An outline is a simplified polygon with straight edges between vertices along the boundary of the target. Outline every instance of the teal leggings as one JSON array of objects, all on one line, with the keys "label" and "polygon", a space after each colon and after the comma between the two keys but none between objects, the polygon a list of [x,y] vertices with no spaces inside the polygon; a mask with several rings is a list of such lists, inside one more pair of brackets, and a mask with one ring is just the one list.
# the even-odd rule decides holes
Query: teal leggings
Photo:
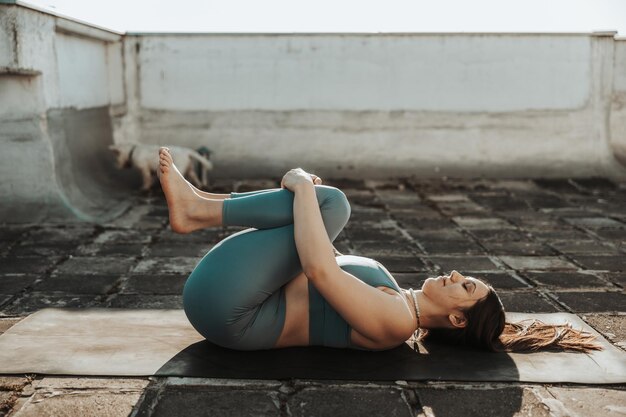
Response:
[{"label": "teal leggings", "polygon": [[[218,243],[200,260],[185,283],[183,294],[184,311],[193,327],[209,341],[223,347],[240,350],[271,349],[276,343],[285,323],[286,304],[284,286],[303,271],[294,239],[293,209],[294,193],[287,189],[276,188],[243,193],[231,193],[231,198],[223,200],[223,225],[251,227],[228,236]],[[338,236],[350,217],[351,209],[345,194],[337,188],[323,185],[315,185],[317,199],[326,231],[331,242]]]}]

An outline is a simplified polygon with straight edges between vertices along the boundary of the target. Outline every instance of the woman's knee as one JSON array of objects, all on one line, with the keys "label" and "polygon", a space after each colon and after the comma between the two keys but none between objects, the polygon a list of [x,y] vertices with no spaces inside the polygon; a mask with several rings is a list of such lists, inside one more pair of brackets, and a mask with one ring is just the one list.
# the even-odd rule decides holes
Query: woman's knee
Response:
[{"label": "woman's knee", "polygon": [[315,185],[316,193],[322,214],[326,223],[327,217],[332,222],[335,228],[343,228],[348,221],[351,214],[351,206],[345,193],[338,188],[324,185]]}]

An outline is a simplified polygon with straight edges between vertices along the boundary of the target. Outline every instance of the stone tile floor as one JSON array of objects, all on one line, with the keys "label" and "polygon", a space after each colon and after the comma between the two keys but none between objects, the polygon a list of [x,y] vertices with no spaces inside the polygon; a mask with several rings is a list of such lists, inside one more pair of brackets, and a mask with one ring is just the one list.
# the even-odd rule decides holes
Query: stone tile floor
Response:
[{"label": "stone tile floor", "polygon": [[[373,257],[385,265],[403,287],[419,287],[425,278],[453,270],[481,277],[497,288],[508,311],[576,313],[618,347],[626,350],[626,185],[599,178],[564,180],[405,180],[325,180],[325,184],[340,187],[347,195],[352,207],[351,219],[334,244],[341,253]],[[0,377],[0,415],[23,416],[58,415],[154,416],[211,415],[222,416],[271,415],[518,416],[626,416],[626,388],[622,386],[589,386],[565,384],[497,384],[440,382],[420,383],[401,381],[385,384],[364,381],[254,380],[229,380],[206,378],[108,378],[27,375]],[[181,236],[170,232],[164,195],[157,188],[149,193],[134,195],[132,208],[116,220],[101,225],[75,222],[60,224],[0,224],[0,334],[37,309],[54,307],[182,308],[181,291],[187,276],[203,254],[223,238],[243,228],[229,227],[208,229]],[[210,192],[246,191],[279,186],[279,180],[216,181]]]}]

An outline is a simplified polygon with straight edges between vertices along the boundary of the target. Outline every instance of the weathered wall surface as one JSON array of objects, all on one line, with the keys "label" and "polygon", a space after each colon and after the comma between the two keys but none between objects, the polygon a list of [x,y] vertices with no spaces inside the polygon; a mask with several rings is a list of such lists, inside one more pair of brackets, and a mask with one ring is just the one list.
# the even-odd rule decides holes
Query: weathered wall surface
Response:
[{"label": "weathered wall surface", "polygon": [[111,111],[113,105],[122,106],[124,102],[122,67],[121,36],[86,25],[17,5],[0,5],[0,159],[0,214],[5,222],[70,220],[103,220],[116,215],[127,207],[121,199],[128,177],[113,170],[113,158],[106,145],[113,143]]},{"label": "weathered wall surface", "polygon": [[191,147],[206,146],[214,151],[216,176],[280,175],[293,165],[315,170],[324,176],[379,177],[402,175],[431,176],[548,177],[591,176],[597,175],[622,178],[626,172],[614,155],[618,147],[611,140],[609,117],[614,72],[626,69],[624,63],[617,62],[613,34],[387,34],[377,35],[323,34],[267,35],[158,34],[126,36],[126,62],[134,62],[132,75],[127,74],[128,90],[134,97],[134,110],[120,121],[147,143],[176,143]]},{"label": "weathered wall surface", "polygon": [[615,45],[615,53],[613,72],[613,79],[612,94],[609,106],[609,131],[611,147],[616,159],[620,161],[623,166],[626,166],[626,38],[616,40]]},{"label": "weathered wall surface", "polygon": [[626,41],[614,38],[614,33],[565,34],[122,34],[44,12],[11,0],[0,1],[0,214],[8,221],[33,221],[70,218],[104,222],[125,209],[124,192],[139,185],[140,179],[135,171],[115,171],[108,144],[132,141],[155,144],[175,144],[197,148],[204,145],[213,151],[214,177],[280,176],[290,168],[300,166],[324,177],[377,178],[400,176],[437,177],[572,177],[605,176],[624,180],[626,171]]}]

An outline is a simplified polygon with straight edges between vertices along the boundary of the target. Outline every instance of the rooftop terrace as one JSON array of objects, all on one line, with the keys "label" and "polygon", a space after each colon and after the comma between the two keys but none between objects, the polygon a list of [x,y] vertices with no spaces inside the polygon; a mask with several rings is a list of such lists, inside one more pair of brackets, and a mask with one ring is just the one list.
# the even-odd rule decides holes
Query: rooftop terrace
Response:
[{"label": "rooftop terrace", "polygon": [[[47,307],[155,309],[182,308],[181,289],[191,269],[211,247],[240,228],[220,227],[178,236],[170,231],[165,200],[158,187],[144,194],[137,190],[141,179],[136,171],[114,169],[109,144],[131,142],[207,147],[213,150],[210,192],[245,191],[278,186],[281,174],[298,165],[345,191],[353,209],[351,219],[334,244],[341,253],[373,257],[384,264],[402,287],[419,287],[425,278],[453,269],[481,277],[497,289],[508,311],[537,313],[564,312],[576,314],[620,349],[626,349],[626,211],[626,43],[612,32],[547,34],[210,34],[119,33],[8,1],[0,1],[0,216],[0,334],[32,313]],[[242,380],[211,378],[105,378],[40,375],[0,375],[0,416],[62,415],[167,416],[215,413],[221,415],[338,415],[475,416],[623,415],[626,408],[624,385],[395,381]]]}]

